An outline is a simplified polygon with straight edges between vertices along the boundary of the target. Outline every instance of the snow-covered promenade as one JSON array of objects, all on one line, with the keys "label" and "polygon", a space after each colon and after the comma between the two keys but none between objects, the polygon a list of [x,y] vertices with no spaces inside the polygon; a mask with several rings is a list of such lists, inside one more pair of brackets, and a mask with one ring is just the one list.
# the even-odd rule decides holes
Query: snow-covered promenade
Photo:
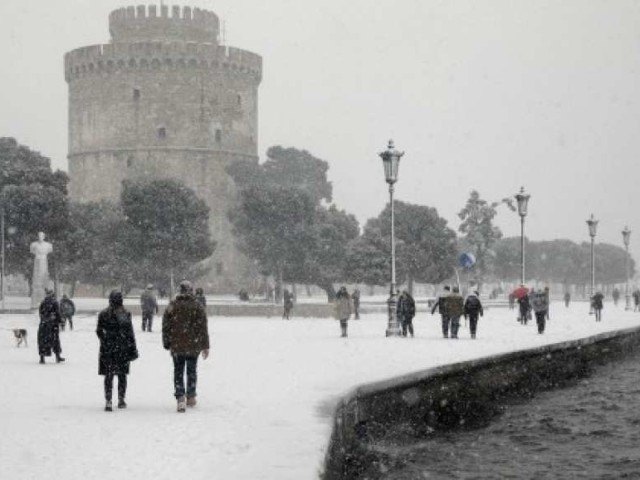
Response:
[{"label": "snow-covered promenade", "polygon": [[[479,323],[477,340],[471,340],[463,322],[459,341],[441,338],[439,317],[420,311],[414,321],[416,339],[385,338],[386,315],[374,314],[349,322],[349,339],[339,338],[338,322],[325,319],[210,318],[212,357],[199,363],[199,405],[185,414],[176,414],[172,383],[172,361],[162,346],[158,316],[152,333],[140,332],[140,318],[133,319],[141,358],[132,364],[126,410],[103,412],[102,377],[97,376],[98,340],[94,332],[96,316],[80,315],[75,318],[76,329],[61,334],[65,364],[38,365],[36,315],[0,315],[0,426],[0,477],[9,480],[143,479],[247,479],[300,480],[318,478],[332,425],[332,409],[337,397],[358,385],[444,364],[558,342],[640,325],[640,313],[625,312],[622,305],[605,304],[602,323],[596,323],[584,303],[574,303],[569,309],[553,303],[546,333],[538,336],[534,321],[525,327],[515,321],[515,311],[498,308],[486,311]],[[29,348],[17,348],[10,329],[19,326],[29,330]]]}]

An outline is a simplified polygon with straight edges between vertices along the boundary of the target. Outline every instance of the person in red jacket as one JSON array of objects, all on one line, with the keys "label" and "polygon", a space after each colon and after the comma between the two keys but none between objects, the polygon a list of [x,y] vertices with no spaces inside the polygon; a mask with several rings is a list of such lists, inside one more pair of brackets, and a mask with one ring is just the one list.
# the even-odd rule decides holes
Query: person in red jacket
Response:
[{"label": "person in red jacket", "polygon": [[[169,304],[163,315],[162,326],[162,336],[164,348],[170,351],[173,358],[175,395],[178,412],[185,412],[187,406],[192,407],[196,406],[197,368],[198,357],[202,353],[203,359],[207,359],[209,352],[209,338],[206,311],[194,296],[192,283],[185,280],[180,283],[179,294]],[[185,385],[185,369],[186,371],[186,388]]]}]

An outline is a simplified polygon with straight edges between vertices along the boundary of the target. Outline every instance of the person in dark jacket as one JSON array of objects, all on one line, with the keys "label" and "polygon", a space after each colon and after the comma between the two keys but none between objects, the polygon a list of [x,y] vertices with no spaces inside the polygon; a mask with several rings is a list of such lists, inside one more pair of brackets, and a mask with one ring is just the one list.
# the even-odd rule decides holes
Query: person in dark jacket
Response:
[{"label": "person in dark jacket", "polygon": [[441,320],[442,332],[444,338],[448,338],[449,332],[449,327],[450,319],[448,313],[446,309],[446,300],[450,293],[450,287],[445,284],[443,293],[439,296],[437,300],[434,304],[432,308],[431,313],[433,315],[437,309],[441,316]]},{"label": "person in dark jacket", "polygon": [[58,303],[55,297],[55,293],[50,289],[45,289],[45,297],[39,306],[39,317],[40,319],[38,331],[38,347],[40,359],[39,364],[45,364],[45,357],[51,356],[52,352],[56,355],[56,363],[64,362],[66,358],[60,357],[62,352],[59,334],[59,331],[62,320]]},{"label": "person in dark jacket", "polygon": [[397,313],[398,319],[402,328],[402,336],[407,337],[407,330],[412,337],[414,337],[414,330],[412,322],[416,311],[414,298],[405,290],[399,295],[397,306]]},{"label": "person in dark jacket", "polygon": [[196,300],[200,303],[205,310],[206,312],[206,298],[205,296],[202,288],[196,288],[195,291],[195,296]]},{"label": "person in dark jacket", "polygon": [[526,325],[529,318],[531,308],[530,303],[529,294],[522,296],[518,298],[519,310],[519,321],[524,325]]},{"label": "person in dark jacket", "polygon": [[543,334],[545,329],[546,320],[548,315],[548,310],[549,306],[548,295],[546,291],[537,291],[532,290],[530,294],[531,298],[531,306],[535,314],[538,331],[539,334]]},{"label": "person in dark jacket", "polygon": [[290,319],[290,314],[293,308],[294,302],[294,298],[293,293],[291,293],[285,288],[283,295],[283,319]]},{"label": "person in dark jacket", "polygon": [[[171,352],[174,365],[174,386],[178,412],[185,412],[187,406],[192,407],[196,406],[197,384],[197,363],[200,352],[205,361],[209,354],[209,340],[207,316],[204,308],[194,297],[192,284],[184,279],[179,286],[179,294],[169,304],[163,315],[162,326],[163,347]],[[186,389],[184,380],[186,368]]]},{"label": "person in dark jacket", "polygon": [[593,295],[592,300],[592,304],[596,319],[596,323],[597,322],[601,321],[601,314],[603,307],[603,302],[604,296],[601,292],[597,292]]},{"label": "person in dark jacket", "polygon": [[62,298],[60,301],[60,311],[62,319],[61,329],[64,331],[67,322],[68,320],[70,330],[73,330],[73,317],[76,311],[74,303],[66,294],[63,294]]},{"label": "person in dark jacket", "polygon": [[460,324],[460,318],[464,313],[464,301],[459,292],[459,287],[453,287],[452,292],[446,299],[446,311],[451,323],[451,339],[458,339],[458,332]]},{"label": "person in dark jacket", "polygon": [[142,331],[152,332],[152,328],[154,313],[158,313],[158,306],[156,298],[153,292],[153,285],[149,284],[141,295],[140,300],[142,315]]},{"label": "person in dark jacket", "polygon": [[354,315],[354,319],[359,321],[360,317],[359,313],[360,303],[360,291],[357,287],[351,295],[353,305]]},{"label": "person in dark jacket", "polygon": [[474,291],[468,295],[465,301],[464,307],[464,311],[465,319],[468,317],[470,321],[470,328],[471,338],[474,339],[476,338],[477,326],[479,316],[483,316],[483,309],[482,304],[479,298],[479,292]]},{"label": "person in dark jacket", "polygon": [[104,376],[105,411],[112,411],[112,397],[114,376],[118,376],[118,409],[126,408],[127,404],[125,400],[127,387],[127,376],[130,370],[130,362],[138,358],[138,352],[130,312],[123,307],[123,296],[120,291],[115,290],[110,293],[109,300],[109,307],[101,311],[98,317],[96,332],[100,342],[99,361],[99,374]]},{"label": "person in dark jacket", "polygon": [[570,292],[566,291],[564,295],[564,299],[565,307],[567,307],[568,308],[570,304],[571,296]]}]

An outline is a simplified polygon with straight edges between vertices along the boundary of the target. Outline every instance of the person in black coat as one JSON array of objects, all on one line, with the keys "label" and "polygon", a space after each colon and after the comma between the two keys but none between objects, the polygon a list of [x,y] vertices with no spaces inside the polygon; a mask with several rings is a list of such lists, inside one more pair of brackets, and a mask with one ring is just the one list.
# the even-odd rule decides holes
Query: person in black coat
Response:
[{"label": "person in black coat", "polygon": [[58,303],[55,297],[54,291],[46,288],[44,298],[39,307],[39,315],[40,321],[38,331],[38,347],[40,359],[39,364],[45,364],[44,358],[54,353],[56,358],[56,364],[65,361],[65,358],[61,357],[61,345],[59,335],[59,331],[62,320]]},{"label": "person in black coat", "polygon": [[470,321],[470,328],[471,338],[476,339],[477,324],[479,316],[483,316],[483,308],[481,302],[479,298],[479,292],[475,291],[468,295],[465,301],[464,308],[464,313],[465,319],[468,317]]},{"label": "person in black coat", "polygon": [[407,337],[407,330],[412,337],[414,337],[414,331],[412,321],[415,315],[416,310],[415,307],[415,302],[412,296],[405,290],[400,295],[398,299],[397,310],[397,315],[402,328],[402,336]]},{"label": "person in black coat", "polygon": [[451,288],[445,284],[443,293],[439,296],[437,300],[433,305],[431,312],[432,316],[437,309],[441,316],[441,321],[443,337],[448,339],[449,333],[450,317],[447,311],[447,299],[451,293]]},{"label": "person in black coat", "polygon": [[519,321],[524,325],[526,325],[530,315],[531,307],[529,295],[524,295],[517,299],[519,306],[519,314],[520,312]]},{"label": "person in black coat", "polygon": [[114,375],[118,377],[118,408],[127,408],[125,400],[130,362],[138,357],[138,353],[131,318],[131,313],[123,308],[123,297],[120,291],[115,290],[110,293],[109,300],[109,307],[99,313],[96,333],[100,341],[99,366],[99,375],[104,375],[104,390],[106,402],[105,411],[112,411],[112,396]]},{"label": "person in black coat", "polygon": [[596,292],[593,296],[591,302],[592,300],[592,304],[596,319],[596,323],[597,322],[601,321],[601,314],[603,307],[603,303],[604,295],[600,292]]}]

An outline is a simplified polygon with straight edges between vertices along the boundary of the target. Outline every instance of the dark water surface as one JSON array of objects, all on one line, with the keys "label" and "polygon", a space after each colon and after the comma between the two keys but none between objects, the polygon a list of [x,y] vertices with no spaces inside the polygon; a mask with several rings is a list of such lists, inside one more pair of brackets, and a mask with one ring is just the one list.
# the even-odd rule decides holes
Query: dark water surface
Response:
[{"label": "dark water surface", "polygon": [[627,358],[596,368],[592,375],[562,389],[540,393],[525,402],[510,405],[486,427],[473,430],[455,432],[401,446],[392,441],[384,448],[394,452],[393,456],[403,460],[380,477],[386,480],[415,479],[640,479],[640,354],[635,353]]}]

